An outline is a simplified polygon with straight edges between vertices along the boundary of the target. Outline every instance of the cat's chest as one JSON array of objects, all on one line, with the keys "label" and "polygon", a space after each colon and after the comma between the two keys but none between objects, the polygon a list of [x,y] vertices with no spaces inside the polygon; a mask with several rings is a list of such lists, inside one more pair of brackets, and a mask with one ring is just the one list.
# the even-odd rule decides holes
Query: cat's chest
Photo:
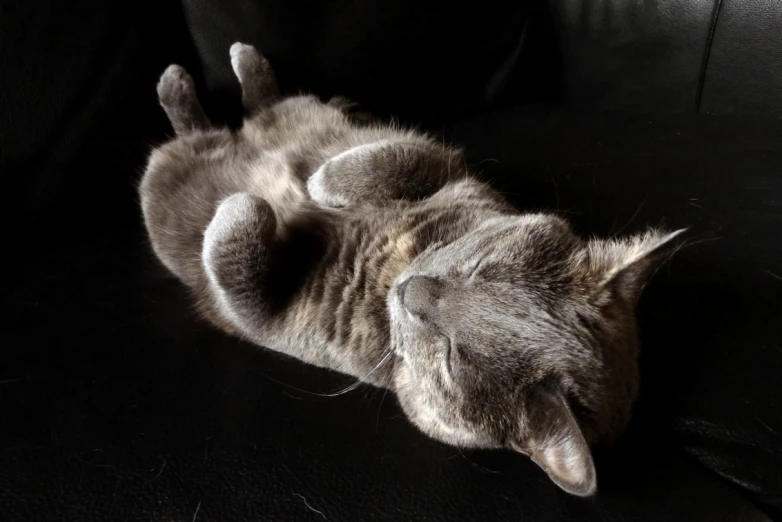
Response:
[{"label": "cat's chest", "polygon": [[387,297],[398,277],[405,272],[422,252],[438,243],[447,242],[459,227],[454,213],[439,211],[420,212],[403,207],[398,209],[381,209],[358,212],[349,212],[323,256],[318,270],[312,273],[305,287],[304,299],[298,300],[293,313],[289,317],[295,343],[310,347],[305,350],[309,357],[322,358],[329,367],[337,367],[354,374],[360,374],[367,368],[359,368],[364,361],[375,361],[376,355],[386,349],[390,340],[390,315],[387,305]]},{"label": "cat's chest", "polygon": [[365,279],[363,286],[371,285],[373,295],[384,299],[399,275],[407,269],[422,252],[454,240],[464,233],[464,214],[457,209],[422,209],[405,207],[398,209],[385,209],[363,216],[347,227],[342,236],[343,259],[348,262],[342,268],[348,270],[352,279]]},{"label": "cat's chest", "polygon": [[[355,299],[384,299],[399,274],[406,269],[419,252],[419,245],[414,230],[399,224],[393,215],[382,214],[350,225],[343,231],[340,252],[340,264],[336,267],[347,287],[346,291]],[[356,292],[349,292],[352,288]]]}]

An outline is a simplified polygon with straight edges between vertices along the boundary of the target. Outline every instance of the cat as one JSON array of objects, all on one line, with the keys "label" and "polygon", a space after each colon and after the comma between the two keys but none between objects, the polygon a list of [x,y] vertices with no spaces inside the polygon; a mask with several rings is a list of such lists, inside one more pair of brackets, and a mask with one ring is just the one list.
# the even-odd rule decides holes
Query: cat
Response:
[{"label": "cat", "polygon": [[236,42],[230,49],[231,64],[241,85],[246,120],[239,131],[213,127],[198,101],[191,77],[177,64],[167,68],[158,85],[159,99],[177,136],[153,151],[139,187],[143,217],[154,252],[163,264],[192,290],[202,315],[221,330],[309,363],[358,377],[359,382],[393,390],[409,421],[427,435],[445,443],[468,448],[503,448],[530,456],[564,491],[586,497],[596,492],[597,480],[590,445],[613,443],[626,427],[638,390],[638,344],[634,310],[646,281],[675,250],[680,233],[651,229],[642,234],[619,239],[581,239],[558,215],[519,212],[489,186],[472,177],[459,149],[444,146],[425,134],[356,117],[347,101],[339,97],[324,103],[314,96],[281,97],[270,64],[254,47]]}]

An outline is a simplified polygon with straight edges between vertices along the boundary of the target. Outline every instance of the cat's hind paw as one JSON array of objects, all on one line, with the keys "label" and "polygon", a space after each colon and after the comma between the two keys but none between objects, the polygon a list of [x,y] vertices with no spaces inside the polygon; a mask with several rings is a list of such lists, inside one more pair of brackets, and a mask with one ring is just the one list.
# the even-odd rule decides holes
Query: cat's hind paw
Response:
[{"label": "cat's hind paw", "polygon": [[193,79],[181,65],[172,64],[163,73],[157,85],[157,91],[159,102],[167,114],[177,134],[182,135],[196,129],[208,129],[211,125],[197,98]]},{"label": "cat's hind paw", "polygon": [[160,79],[157,86],[158,97],[161,105],[170,107],[179,106],[185,106],[190,104],[192,99],[196,97],[194,84],[192,78],[182,66],[176,64],[172,64],[165,70]]},{"label": "cat's hind paw", "polygon": [[268,61],[255,47],[236,41],[229,50],[233,70],[241,85],[243,106],[248,113],[252,113],[266,104],[272,99],[278,96],[278,90],[274,74]]},{"label": "cat's hind paw", "polygon": [[262,73],[266,70],[270,68],[268,62],[255,47],[239,42],[235,42],[230,48],[229,52],[233,69],[241,84],[243,84],[249,79]]}]

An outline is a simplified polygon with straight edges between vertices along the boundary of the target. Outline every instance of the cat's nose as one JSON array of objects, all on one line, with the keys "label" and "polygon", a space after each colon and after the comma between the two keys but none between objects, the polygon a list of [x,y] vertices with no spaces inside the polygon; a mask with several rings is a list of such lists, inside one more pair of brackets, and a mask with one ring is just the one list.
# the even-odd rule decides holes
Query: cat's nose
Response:
[{"label": "cat's nose", "polygon": [[432,278],[424,276],[412,276],[400,284],[397,289],[398,294],[404,306],[409,312],[419,315],[429,315],[433,310],[439,297],[441,284],[436,280]]}]

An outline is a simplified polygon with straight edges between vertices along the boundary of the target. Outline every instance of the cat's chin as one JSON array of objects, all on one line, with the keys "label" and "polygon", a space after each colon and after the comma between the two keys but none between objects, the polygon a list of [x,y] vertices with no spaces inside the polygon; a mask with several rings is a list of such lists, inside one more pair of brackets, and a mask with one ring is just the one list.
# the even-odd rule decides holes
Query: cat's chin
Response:
[{"label": "cat's chin", "polygon": [[392,286],[387,298],[387,307],[389,314],[391,334],[391,346],[397,360],[394,371],[393,387],[402,408],[409,421],[423,433],[436,440],[443,443],[464,448],[493,448],[497,446],[466,427],[451,425],[433,404],[439,402],[431,394],[435,393],[434,388],[426,383],[421,376],[416,376],[415,361],[410,360],[410,350],[406,349],[405,333],[419,325],[415,324],[417,320],[405,309],[398,289],[401,283],[409,279],[408,275],[399,277]]},{"label": "cat's chin", "polygon": [[401,358],[395,369],[394,382],[394,388],[403,411],[410,422],[424,434],[442,443],[463,448],[480,449],[491,449],[499,447],[497,444],[464,427],[453,426],[446,422],[436,408],[431,406],[425,391],[428,387],[419,382],[410,366]]}]

